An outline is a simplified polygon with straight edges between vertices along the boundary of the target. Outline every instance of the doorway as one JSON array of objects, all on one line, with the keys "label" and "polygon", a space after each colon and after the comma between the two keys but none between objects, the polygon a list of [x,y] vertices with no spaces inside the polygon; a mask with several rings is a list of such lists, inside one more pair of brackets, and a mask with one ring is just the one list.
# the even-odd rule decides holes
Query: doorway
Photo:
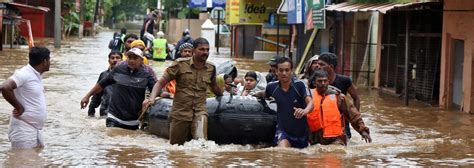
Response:
[{"label": "doorway", "polygon": [[238,25],[233,28],[237,29],[235,31],[236,35],[234,36],[235,38],[234,55],[238,57],[251,58],[253,58],[253,55],[256,48],[257,42],[255,39],[256,36],[261,36],[261,32],[262,26],[260,25]]},{"label": "doorway", "polygon": [[454,109],[455,108],[460,109],[462,105],[463,97],[463,73],[464,53],[464,41],[462,40],[453,40],[454,47],[453,54],[454,58],[452,75],[453,77],[453,86],[452,84],[453,95],[452,100]]}]

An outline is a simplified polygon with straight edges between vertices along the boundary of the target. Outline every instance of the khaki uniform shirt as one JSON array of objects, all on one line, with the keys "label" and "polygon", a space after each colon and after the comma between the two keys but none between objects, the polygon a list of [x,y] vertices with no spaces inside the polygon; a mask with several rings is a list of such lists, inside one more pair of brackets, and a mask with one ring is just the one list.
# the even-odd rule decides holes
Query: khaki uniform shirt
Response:
[{"label": "khaki uniform shirt", "polygon": [[176,80],[176,92],[174,97],[173,104],[171,112],[170,117],[174,119],[186,121],[192,121],[193,116],[202,115],[202,114],[207,115],[206,100],[206,91],[208,87],[213,83],[215,83],[216,75],[216,68],[212,63],[206,62],[204,68],[200,69],[196,69],[194,66],[193,57],[188,58],[181,58],[176,61],[169,67],[165,71],[162,77],[168,81]]}]

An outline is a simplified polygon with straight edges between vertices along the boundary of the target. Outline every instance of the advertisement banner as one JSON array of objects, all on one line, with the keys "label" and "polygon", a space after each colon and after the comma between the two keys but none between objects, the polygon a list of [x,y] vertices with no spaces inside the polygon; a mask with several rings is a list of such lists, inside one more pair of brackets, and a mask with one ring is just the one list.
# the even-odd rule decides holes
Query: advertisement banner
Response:
[{"label": "advertisement banner", "polygon": [[226,24],[256,24],[269,23],[272,13],[276,13],[277,9],[280,4],[280,1],[274,0],[227,0],[226,7]]},{"label": "advertisement banner", "polygon": [[225,8],[226,0],[189,0],[188,4],[190,8],[211,8],[218,7]]},{"label": "advertisement banner", "polygon": [[189,0],[189,4],[188,2],[189,8],[202,8],[207,6],[207,1],[205,0]]},{"label": "advertisement banner", "polygon": [[325,5],[325,0],[313,0],[313,8],[312,6],[313,14],[313,22],[315,27],[319,29],[325,29],[326,23],[325,18],[325,9],[324,11]]},{"label": "advertisement banner", "polygon": [[242,0],[244,1],[240,3],[240,15],[239,22],[242,23],[261,23],[268,22],[270,17],[270,13],[275,13],[279,4],[279,2],[275,0]]},{"label": "advertisement banner", "polygon": [[215,7],[213,8],[218,7],[225,8],[226,6],[226,0],[212,0],[212,7]]},{"label": "advertisement banner", "polygon": [[239,17],[240,5],[240,1],[238,0],[228,0],[226,1],[225,14],[225,22],[228,24],[235,24],[239,23]]},{"label": "advertisement banner", "polygon": [[312,3],[313,5],[313,0],[306,0],[307,7],[305,13],[305,19],[306,17],[305,24],[305,30],[310,30],[314,28],[313,19],[313,14],[312,10],[313,6]]},{"label": "advertisement banner", "polygon": [[304,19],[305,4],[304,0],[289,0],[287,1],[288,9],[288,19],[287,17],[288,22],[286,23],[291,24],[300,24],[304,23],[305,17]]}]

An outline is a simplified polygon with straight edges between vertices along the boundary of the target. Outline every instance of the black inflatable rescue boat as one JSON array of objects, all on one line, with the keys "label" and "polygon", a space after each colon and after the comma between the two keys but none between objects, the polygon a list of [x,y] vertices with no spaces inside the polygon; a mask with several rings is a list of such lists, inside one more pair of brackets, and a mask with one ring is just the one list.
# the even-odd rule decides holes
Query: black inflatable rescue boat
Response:
[{"label": "black inflatable rescue boat", "polygon": [[[217,98],[208,98],[206,104],[208,111],[208,139],[214,141],[219,144],[253,144],[272,143],[274,137],[276,125],[276,104],[268,101],[251,96],[224,96]],[[150,107],[146,115],[144,124],[147,131],[160,137],[165,138],[169,138],[169,122],[168,117],[171,110],[173,100],[171,99],[162,98],[155,101],[155,104]]]}]

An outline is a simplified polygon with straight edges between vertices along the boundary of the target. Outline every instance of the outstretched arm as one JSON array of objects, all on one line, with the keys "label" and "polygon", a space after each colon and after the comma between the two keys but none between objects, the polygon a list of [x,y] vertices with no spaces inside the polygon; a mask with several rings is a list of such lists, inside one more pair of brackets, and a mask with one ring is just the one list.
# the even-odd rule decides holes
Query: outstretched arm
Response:
[{"label": "outstretched arm", "polygon": [[295,112],[294,113],[295,118],[299,119],[303,117],[307,114],[311,112],[312,112],[313,108],[313,102],[311,97],[310,96],[306,96],[305,99],[306,105],[307,103],[306,108],[303,109],[299,108],[294,108]]},{"label": "outstretched arm", "polygon": [[97,82],[89,92],[82,98],[80,103],[81,107],[81,109],[85,108],[89,102],[90,97],[103,91],[103,87],[104,88],[112,84],[116,83],[116,82],[113,77],[113,75],[114,71],[113,71],[110,73],[104,78]]},{"label": "outstretched arm", "polygon": [[150,105],[155,99],[158,95],[162,89],[168,82],[166,79],[162,78],[160,78],[155,84],[153,87],[153,88],[148,99],[145,99],[143,102],[142,107],[146,107]]},{"label": "outstretched arm", "polygon": [[362,137],[365,141],[369,143],[372,142],[369,129],[365,124],[361,116],[361,114],[353,104],[349,101],[347,99],[344,95],[339,95],[338,100],[338,108],[342,113],[346,119],[350,122],[352,126]]},{"label": "outstretched arm", "polygon": [[81,105],[81,109],[84,109],[87,105],[89,102],[90,97],[101,92],[102,92],[103,88],[97,83],[98,84],[95,84],[93,88],[83,97],[80,103]]}]

